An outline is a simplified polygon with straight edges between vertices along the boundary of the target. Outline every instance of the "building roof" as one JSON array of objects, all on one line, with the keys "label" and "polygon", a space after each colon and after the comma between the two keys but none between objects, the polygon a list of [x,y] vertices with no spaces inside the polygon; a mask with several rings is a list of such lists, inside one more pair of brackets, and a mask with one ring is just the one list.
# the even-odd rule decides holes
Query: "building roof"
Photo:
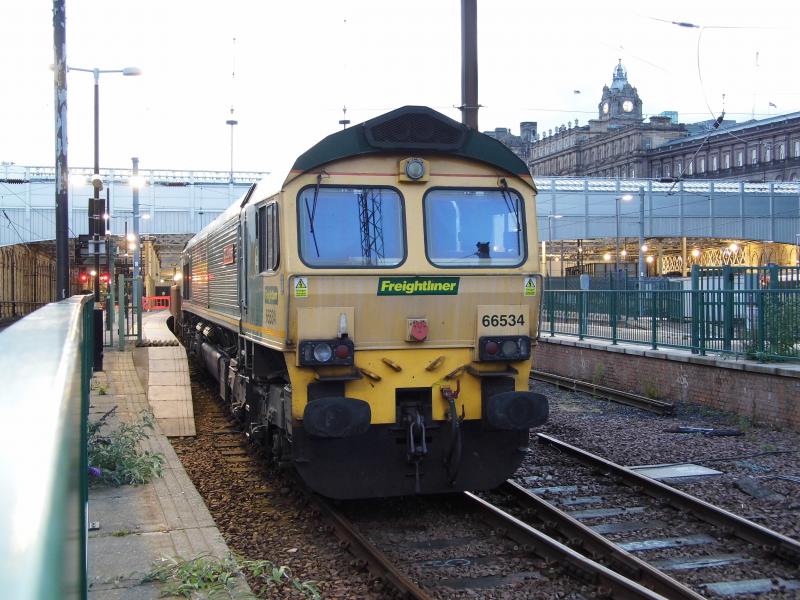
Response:
[{"label": "building roof", "polygon": [[751,120],[738,124],[733,124],[727,127],[724,125],[718,129],[710,133],[707,131],[669,141],[659,146],[659,150],[664,148],[707,139],[712,139],[718,136],[732,134],[754,128],[777,124],[791,120],[800,118],[800,112],[795,112],[757,120]]}]

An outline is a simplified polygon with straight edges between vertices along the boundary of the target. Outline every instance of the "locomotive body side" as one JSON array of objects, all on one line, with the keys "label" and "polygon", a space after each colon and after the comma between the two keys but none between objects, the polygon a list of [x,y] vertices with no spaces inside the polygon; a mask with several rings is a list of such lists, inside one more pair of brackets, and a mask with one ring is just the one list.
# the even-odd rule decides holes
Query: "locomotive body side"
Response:
[{"label": "locomotive body side", "polygon": [[[241,417],[249,434],[269,445],[276,460],[292,463],[311,488],[333,498],[352,498],[487,489],[498,486],[518,468],[528,444],[529,429],[547,420],[547,401],[527,388],[537,330],[541,287],[535,212],[535,187],[523,164],[504,147],[471,135],[463,145],[474,144],[469,151],[448,152],[438,148],[373,148],[364,153],[325,146],[335,135],[313,148],[325,159],[317,165],[305,154],[276,194],[259,185],[214,225],[191,241],[185,252],[182,337],[220,382],[220,395]],[[399,110],[372,122],[404,123],[406,117],[437,119],[438,127],[464,128],[432,111]],[[238,276],[236,307],[231,304],[231,272]],[[229,263],[232,230],[236,232],[234,268]]]}]

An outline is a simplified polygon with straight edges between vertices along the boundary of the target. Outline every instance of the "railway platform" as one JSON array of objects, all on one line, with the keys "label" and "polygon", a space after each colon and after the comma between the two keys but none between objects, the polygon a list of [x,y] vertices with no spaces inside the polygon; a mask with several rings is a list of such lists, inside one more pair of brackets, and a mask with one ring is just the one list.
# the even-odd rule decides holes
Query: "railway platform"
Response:
[{"label": "railway platform", "polygon": [[[229,554],[229,550],[201,497],[188,476],[156,418],[153,431],[142,443],[142,449],[164,455],[164,475],[145,485],[113,487],[93,486],[89,488],[88,598],[99,600],[134,600],[160,597],[162,584],[142,581],[161,558],[191,559],[202,556],[223,558]],[[142,412],[152,410],[134,360],[134,345],[129,342],[123,350],[105,348],[104,371],[95,373],[90,394],[89,421],[94,422],[116,407],[106,422],[113,427],[121,422],[135,422]],[[157,339],[164,336],[159,314],[145,320],[143,331]],[[242,579],[238,584],[243,592],[248,589]]]}]

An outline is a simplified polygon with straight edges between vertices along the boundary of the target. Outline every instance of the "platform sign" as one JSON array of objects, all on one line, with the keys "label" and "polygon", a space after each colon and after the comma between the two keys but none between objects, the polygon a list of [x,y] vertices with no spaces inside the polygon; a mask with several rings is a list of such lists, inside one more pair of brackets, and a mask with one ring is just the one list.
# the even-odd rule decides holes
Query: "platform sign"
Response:
[{"label": "platform sign", "polygon": [[308,279],[305,277],[298,277],[294,279],[294,296],[298,298],[303,298],[308,297]]}]

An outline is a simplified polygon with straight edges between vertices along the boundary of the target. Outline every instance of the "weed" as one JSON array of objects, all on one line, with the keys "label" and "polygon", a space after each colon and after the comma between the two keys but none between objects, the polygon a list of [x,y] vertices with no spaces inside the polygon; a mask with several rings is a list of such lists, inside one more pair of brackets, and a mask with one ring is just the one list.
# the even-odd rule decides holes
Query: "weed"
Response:
[{"label": "weed", "polygon": [[97,391],[99,395],[108,395],[108,388],[107,384],[98,381],[94,381],[90,386],[92,390]]},{"label": "weed", "polygon": [[122,423],[106,435],[101,435],[101,430],[106,424],[106,420],[117,409],[114,407],[95,422],[90,422],[88,428],[88,461],[91,466],[90,472],[102,482],[114,486],[130,484],[135,485],[146,483],[162,475],[165,458],[161,453],[155,453],[140,450],[139,442],[149,437],[148,429],[153,430],[153,417],[149,412],[141,411],[139,421],[132,423]]},{"label": "weed", "polygon": [[592,383],[598,385],[602,383],[605,378],[605,367],[603,363],[598,362],[595,366],[592,378]]},{"label": "weed", "polygon": [[[238,598],[243,597],[258,598],[267,596],[270,588],[288,585],[312,600],[321,599],[321,595],[314,582],[308,581],[302,582],[292,577],[290,570],[285,566],[276,566],[268,560],[245,560],[233,555],[220,559],[207,556],[202,556],[189,560],[167,557],[162,557],[150,572],[146,574],[142,582],[159,581],[167,584],[162,590],[162,596],[180,596],[189,599],[200,592],[210,598],[219,597]],[[264,594],[244,596],[238,592],[234,597],[236,577],[240,574],[246,574],[266,585]]]},{"label": "weed", "polygon": [[124,537],[129,535],[133,532],[127,529],[122,529],[120,530],[114,531],[111,535],[115,537]]},{"label": "weed", "polygon": [[656,384],[652,383],[653,382],[648,382],[645,386],[645,395],[649,398],[654,400],[659,398],[660,392]]}]

